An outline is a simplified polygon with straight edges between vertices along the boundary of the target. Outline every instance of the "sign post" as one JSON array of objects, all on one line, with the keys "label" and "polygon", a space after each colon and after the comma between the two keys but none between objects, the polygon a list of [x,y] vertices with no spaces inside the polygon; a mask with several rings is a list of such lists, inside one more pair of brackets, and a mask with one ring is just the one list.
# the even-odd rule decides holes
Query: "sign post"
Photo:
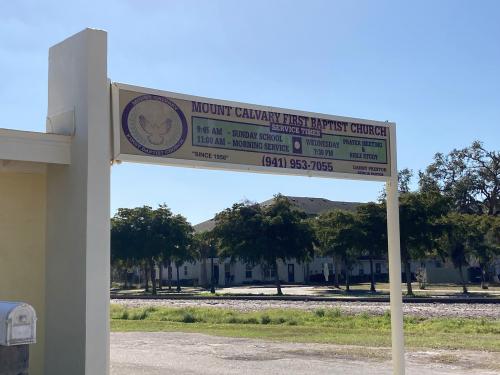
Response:
[{"label": "sign post", "polygon": [[115,160],[136,162],[278,174],[297,175],[377,181],[386,182],[387,192],[387,212],[393,368],[396,375],[404,375],[404,347],[399,230],[398,183],[396,156],[396,132],[394,123],[336,116],[198,97],[116,83],[112,83],[113,143]]},{"label": "sign post", "polygon": [[390,296],[391,325],[393,370],[394,375],[404,375],[405,371],[404,344],[403,316],[402,301],[401,272],[400,238],[399,213],[398,180],[397,165],[396,142],[396,132],[394,126],[391,130],[391,176],[386,183],[387,217],[389,272]]}]

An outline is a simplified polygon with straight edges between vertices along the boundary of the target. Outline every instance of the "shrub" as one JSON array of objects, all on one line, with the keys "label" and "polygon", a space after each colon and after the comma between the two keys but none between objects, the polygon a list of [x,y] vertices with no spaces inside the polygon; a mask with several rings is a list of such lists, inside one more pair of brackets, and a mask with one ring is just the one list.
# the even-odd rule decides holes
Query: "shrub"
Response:
[{"label": "shrub", "polygon": [[324,317],[325,315],[325,310],[323,309],[318,309],[314,311],[315,315],[319,317]]},{"label": "shrub", "polygon": [[271,323],[271,317],[270,319],[269,315],[265,314],[263,316],[262,314],[261,320],[261,324],[262,324],[266,325]]},{"label": "shrub", "polygon": [[182,317],[181,321],[184,323],[195,323],[197,320],[195,316],[189,312],[184,312],[182,316]]}]

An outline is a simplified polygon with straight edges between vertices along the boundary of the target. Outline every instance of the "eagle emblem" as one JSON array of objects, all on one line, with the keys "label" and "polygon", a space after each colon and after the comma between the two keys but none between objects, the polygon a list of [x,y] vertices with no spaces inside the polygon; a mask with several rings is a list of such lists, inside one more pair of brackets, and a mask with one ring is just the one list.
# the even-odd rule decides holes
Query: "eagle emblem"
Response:
[{"label": "eagle emblem", "polygon": [[155,122],[148,120],[145,116],[141,114],[138,118],[141,127],[147,135],[149,142],[154,145],[159,145],[163,144],[165,140],[165,136],[169,133],[172,127],[172,120],[168,118],[161,122]]}]

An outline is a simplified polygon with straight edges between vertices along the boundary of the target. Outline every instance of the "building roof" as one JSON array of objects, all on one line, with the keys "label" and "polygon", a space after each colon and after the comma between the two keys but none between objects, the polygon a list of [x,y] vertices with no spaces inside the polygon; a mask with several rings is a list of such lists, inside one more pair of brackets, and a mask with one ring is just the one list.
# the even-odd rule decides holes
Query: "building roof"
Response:
[{"label": "building roof", "polygon": [[[348,211],[353,211],[363,203],[357,202],[346,202],[332,201],[324,198],[302,197],[285,196],[291,203],[294,207],[304,212],[309,216],[315,216],[329,210],[338,209]],[[202,232],[212,230],[215,226],[215,222],[213,218],[193,226],[196,232]],[[274,201],[274,198],[273,198],[260,203],[260,205],[265,206],[271,205]]]}]

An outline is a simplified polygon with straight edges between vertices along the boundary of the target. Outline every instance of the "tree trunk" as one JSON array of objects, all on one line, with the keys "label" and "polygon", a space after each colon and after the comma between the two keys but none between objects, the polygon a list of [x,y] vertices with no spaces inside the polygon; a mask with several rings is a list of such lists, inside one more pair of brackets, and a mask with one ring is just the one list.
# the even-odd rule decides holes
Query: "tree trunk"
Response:
[{"label": "tree trunk", "polygon": [[200,283],[203,288],[205,288],[208,286],[207,271],[206,267],[207,265],[207,259],[204,257],[203,257],[201,262],[200,279]]},{"label": "tree trunk", "polygon": [[158,288],[161,292],[162,288],[163,274],[163,262],[159,262],[159,279]]},{"label": "tree trunk", "polygon": [[126,266],[123,270],[124,278],[124,282],[123,287],[124,289],[128,289],[128,282],[127,278],[128,274]]},{"label": "tree trunk", "polygon": [[211,257],[211,285],[210,292],[213,294],[215,294],[215,287],[214,270],[214,259],[215,258]]},{"label": "tree trunk", "polygon": [[172,267],[170,259],[168,262],[167,271],[168,286],[168,290],[171,291],[172,289]]},{"label": "tree trunk", "polygon": [[179,270],[179,266],[176,263],[176,269],[177,281],[177,285],[176,289],[178,293],[179,292],[181,291],[180,280]]},{"label": "tree trunk", "polygon": [[156,295],[157,294],[156,275],[156,271],[155,264],[153,260],[151,260],[150,263],[150,273],[152,289],[152,295]]},{"label": "tree trunk", "polygon": [[337,258],[335,257],[334,256],[335,270],[335,279],[334,286],[339,289],[340,289],[339,277],[340,271],[340,264]]},{"label": "tree trunk", "polygon": [[406,261],[405,264],[405,273],[407,288],[407,294],[409,295],[413,295],[413,293],[411,281],[411,265],[409,261]]},{"label": "tree trunk", "polygon": [[350,290],[350,279],[349,281],[350,271],[349,269],[346,265],[345,272],[345,288],[346,292],[349,292]]},{"label": "tree trunk", "polygon": [[149,292],[149,284],[148,271],[148,267],[146,263],[144,266],[145,285],[145,292]]},{"label": "tree trunk", "polygon": [[375,283],[375,277],[373,263],[373,257],[370,255],[369,259],[370,263],[370,279],[371,283],[370,290],[372,292],[376,292]]},{"label": "tree trunk", "polygon": [[487,278],[486,270],[484,265],[480,265],[481,275],[481,288],[484,289],[488,289]]},{"label": "tree trunk", "polygon": [[459,273],[462,284],[463,289],[463,293],[466,294],[468,293],[467,287],[465,281],[463,274],[462,266],[459,266]]},{"label": "tree trunk", "polygon": [[280,278],[279,280],[278,266],[276,260],[274,264],[275,270],[275,279],[277,290],[277,294],[278,296],[282,296],[283,295],[281,287]]}]

